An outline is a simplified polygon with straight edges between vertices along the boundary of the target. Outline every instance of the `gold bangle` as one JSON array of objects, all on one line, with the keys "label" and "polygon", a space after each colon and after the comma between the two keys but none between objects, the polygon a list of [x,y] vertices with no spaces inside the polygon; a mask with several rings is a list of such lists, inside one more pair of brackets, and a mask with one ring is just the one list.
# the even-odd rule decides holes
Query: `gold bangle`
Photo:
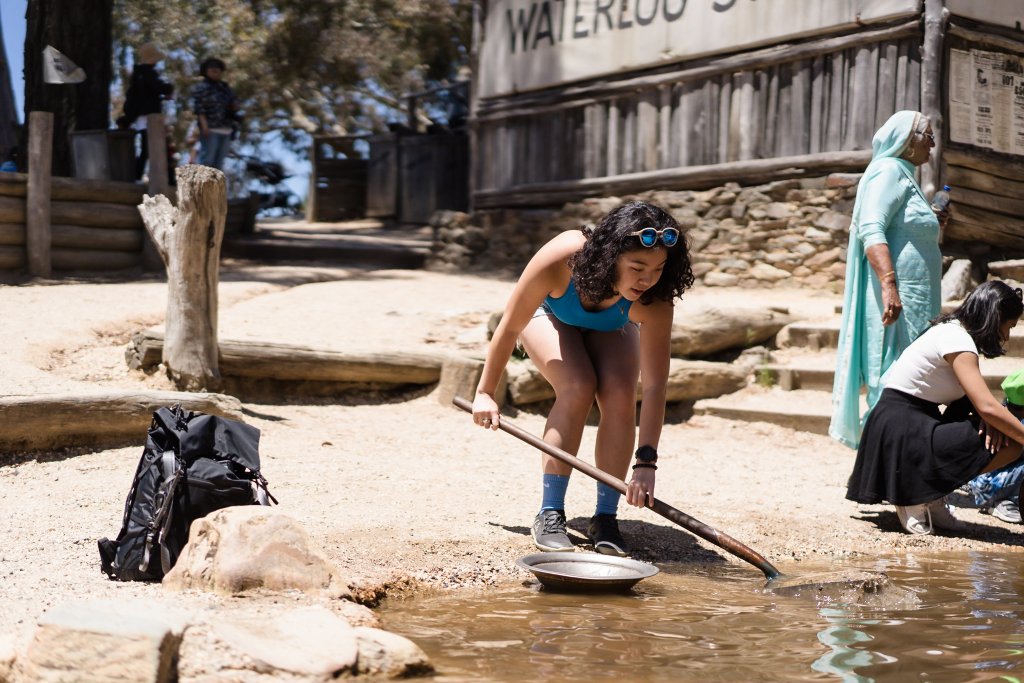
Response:
[{"label": "gold bangle", "polygon": [[892,280],[895,280],[895,270],[891,270],[883,275],[880,279],[883,280],[887,279],[891,276],[893,276]]}]

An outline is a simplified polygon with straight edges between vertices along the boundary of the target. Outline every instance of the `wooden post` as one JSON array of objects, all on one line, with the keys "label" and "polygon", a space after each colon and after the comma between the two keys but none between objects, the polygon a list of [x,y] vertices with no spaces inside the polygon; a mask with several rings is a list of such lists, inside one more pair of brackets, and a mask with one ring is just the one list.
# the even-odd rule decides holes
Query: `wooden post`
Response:
[{"label": "wooden post", "polygon": [[50,209],[53,132],[54,115],[50,112],[39,111],[29,112],[28,175],[26,198],[26,239],[27,261],[30,275],[37,277],[48,277],[52,274]]},{"label": "wooden post", "polygon": [[941,184],[941,163],[944,123],[942,114],[941,85],[945,27],[949,12],[944,6],[944,0],[924,0],[924,35],[922,49],[921,100],[921,112],[930,118],[935,143],[930,160],[921,167],[921,188],[925,195],[930,198]]},{"label": "wooden post", "polygon": [[167,196],[170,200],[170,185],[168,177],[168,164],[166,134],[166,129],[163,114],[159,113],[155,113],[147,115],[147,139],[149,162],[148,193],[153,196],[160,194]]},{"label": "wooden post", "polygon": [[177,168],[178,204],[175,208],[164,195],[145,198],[139,208],[146,226],[167,269],[168,287],[165,341],[163,355],[168,374],[179,389],[188,391],[215,390],[220,387],[217,292],[219,279],[219,262],[227,209],[225,175],[220,171],[206,166],[189,165]]},{"label": "wooden post", "polygon": [[[162,112],[147,115],[147,127],[146,131],[147,139],[149,172],[148,177],[148,194],[154,196],[163,195],[173,202],[175,200],[168,178],[168,167],[166,136],[166,128]],[[143,240],[142,263],[143,269],[147,271],[158,271],[164,262],[156,246],[147,234]]]}]

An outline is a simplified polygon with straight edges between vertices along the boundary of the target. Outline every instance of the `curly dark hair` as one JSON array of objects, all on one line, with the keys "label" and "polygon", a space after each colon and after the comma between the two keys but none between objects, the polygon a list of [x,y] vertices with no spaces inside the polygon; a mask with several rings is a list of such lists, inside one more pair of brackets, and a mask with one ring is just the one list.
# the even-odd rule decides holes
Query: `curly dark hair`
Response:
[{"label": "curly dark hair", "polygon": [[994,358],[1006,354],[1000,336],[1000,326],[1009,320],[1020,318],[1024,310],[1021,288],[1013,288],[1001,281],[995,280],[982,283],[969,295],[957,309],[937,317],[930,323],[934,325],[955,320],[959,321],[975,342],[979,352],[987,358]]},{"label": "curly dark hair", "polygon": [[680,231],[680,239],[671,247],[666,247],[659,242],[657,246],[667,251],[667,261],[659,280],[639,298],[640,303],[648,304],[655,300],[671,301],[680,297],[694,282],[686,238],[675,219],[663,209],[647,202],[635,201],[620,206],[606,214],[596,227],[584,227],[583,231],[586,241],[581,249],[572,255],[568,262],[580,299],[596,303],[615,296],[616,263],[619,256],[630,251],[646,249],[637,237],[629,234],[650,226],[659,230],[670,227]]}]

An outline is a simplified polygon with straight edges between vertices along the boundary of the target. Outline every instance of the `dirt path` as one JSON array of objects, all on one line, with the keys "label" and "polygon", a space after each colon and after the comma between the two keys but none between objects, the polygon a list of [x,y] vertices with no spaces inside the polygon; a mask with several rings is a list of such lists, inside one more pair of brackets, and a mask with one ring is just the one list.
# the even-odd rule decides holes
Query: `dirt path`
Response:
[{"label": "dirt path", "polygon": [[[425,393],[396,399],[347,399],[341,402],[247,404],[251,422],[262,430],[263,469],[284,510],[302,522],[365,598],[423,587],[446,589],[523,580],[513,560],[533,550],[527,533],[539,500],[538,455],[512,436],[473,428],[467,416]],[[751,545],[780,567],[798,570],[800,561],[834,559],[845,562],[880,554],[969,550],[1020,551],[1023,542],[1014,527],[969,511],[962,516],[975,524],[964,536],[912,537],[899,532],[895,514],[886,506],[856,506],[842,498],[853,454],[830,439],[773,426],[699,417],[665,426],[657,492],[660,498]],[[366,347],[483,353],[486,318],[502,306],[511,282],[413,271],[378,272],[226,268],[221,290],[221,336],[271,339],[339,349]],[[95,539],[117,533],[124,499],[141,448],[129,448],[92,453],[65,453],[0,469],[0,631],[23,636],[47,607],[71,598],[143,595],[181,604],[159,586],[110,583],[99,571]],[[164,379],[126,370],[122,349],[131,332],[162,321],[164,301],[161,282],[0,286],[0,313],[5,321],[0,354],[0,395],[94,387],[166,386]],[[737,562],[652,513],[623,507],[620,514],[641,560],[706,563]],[[814,292],[703,289],[689,295],[679,314],[701,305],[783,305],[803,319],[830,317],[838,298]],[[594,506],[594,484],[578,473],[569,488],[567,507],[575,538],[584,545],[582,532]],[[511,417],[521,427],[540,434],[543,416],[522,412]],[[182,602],[197,609],[233,600],[189,593]],[[595,429],[587,427],[581,454],[592,452]]]}]

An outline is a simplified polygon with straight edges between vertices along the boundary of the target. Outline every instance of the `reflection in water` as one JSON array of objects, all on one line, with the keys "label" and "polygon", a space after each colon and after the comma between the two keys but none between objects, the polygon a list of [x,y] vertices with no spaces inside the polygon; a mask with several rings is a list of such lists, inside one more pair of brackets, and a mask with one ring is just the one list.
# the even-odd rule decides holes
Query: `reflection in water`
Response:
[{"label": "reflection in water", "polygon": [[[875,601],[870,604],[818,604],[808,598],[790,598],[761,593],[763,581],[744,567],[730,566],[709,572],[686,566],[661,565],[662,573],[623,595],[573,595],[542,591],[533,583],[479,592],[461,592],[391,605],[384,613],[387,628],[408,636],[424,648],[440,672],[435,680],[447,683],[491,681],[588,681],[618,677],[624,682],[803,681],[905,681],[1017,680],[1024,665],[1024,576],[1019,555],[973,553],[885,558],[861,569],[886,572],[914,600]],[[801,565],[799,575],[836,569]]]}]

